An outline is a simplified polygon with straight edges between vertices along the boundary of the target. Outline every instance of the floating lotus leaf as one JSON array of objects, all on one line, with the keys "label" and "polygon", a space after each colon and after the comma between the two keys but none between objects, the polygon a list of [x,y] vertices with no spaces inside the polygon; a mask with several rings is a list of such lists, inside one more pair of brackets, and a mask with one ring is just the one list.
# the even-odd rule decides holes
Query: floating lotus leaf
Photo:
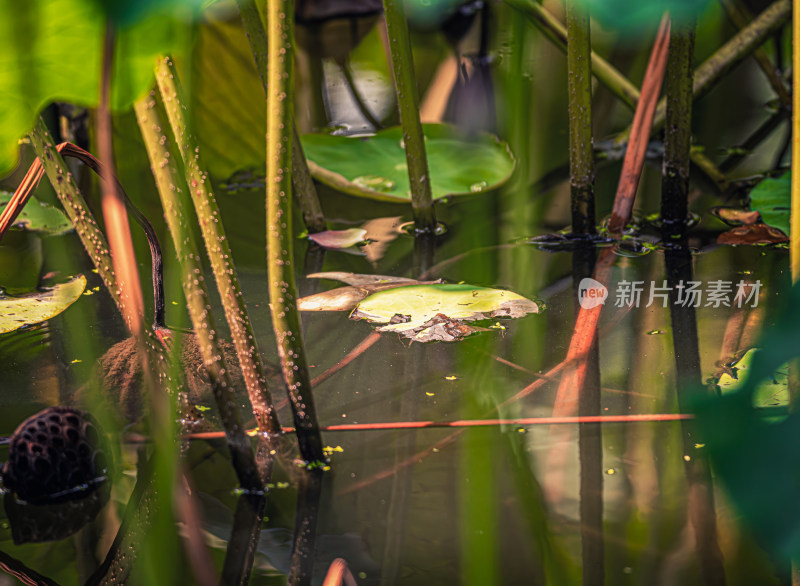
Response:
[{"label": "floating lotus leaf", "polygon": [[[346,193],[385,201],[408,202],[411,198],[405,151],[402,142],[402,128],[393,127],[366,138],[313,134],[304,135],[302,141],[312,174],[318,180]],[[434,199],[492,190],[506,182],[514,171],[515,161],[507,145],[494,136],[486,133],[479,133],[473,137],[465,137],[455,128],[449,125],[425,124],[423,128],[431,178],[432,195]]]},{"label": "floating lotus leaf", "polygon": [[785,233],[774,227],[763,224],[752,224],[737,227],[722,233],[718,236],[717,241],[720,244],[744,245],[751,244],[774,244],[788,241],[789,239]]},{"label": "floating lotus leaf", "polygon": [[790,232],[790,219],[791,203],[790,199],[791,183],[791,173],[787,173],[779,177],[763,179],[750,193],[750,208],[759,212],[764,223],[780,230],[787,236]]},{"label": "floating lotus leaf", "polygon": [[539,313],[539,304],[510,291],[480,287],[464,284],[430,284],[398,287],[376,293],[361,301],[351,315],[352,319],[362,319],[377,324],[383,324],[378,331],[393,331],[417,341],[454,341],[476,332],[479,328],[468,326],[466,322],[502,317],[519,318],[531,313]]},{"label": "floating lotus leaf", "polygon": [[[47,235],[59,235],[71,231],[73,227],[68,217],[58,208],[39,201],[32,196],[14,222],[14,226],[19,226],[26,230],[41,233]],[[10,200],[13,194],[0,190],[0,209],[4,208]]]},{"label": "floating lotus leaf", "polygon": [[441,283],[441,281],[422,281],[401,277],[349,273],[343,272],[310,273],[307,278],[323,278],[345,282],[350,286],[336,288],[299,299],[297,303],[299,311],[352,311],[358,303],[370,295],[377,292],[392,288],[413,285]]},{"label": "floating lotus leaf", "polygon": [[57,285],[48,291],[31,293],[17,297],[0,297],[0,333],[10,332],[25,326],[43,322],[63,312],[80,297],[86,286],[86,279],[82,274],[65,283]]}]

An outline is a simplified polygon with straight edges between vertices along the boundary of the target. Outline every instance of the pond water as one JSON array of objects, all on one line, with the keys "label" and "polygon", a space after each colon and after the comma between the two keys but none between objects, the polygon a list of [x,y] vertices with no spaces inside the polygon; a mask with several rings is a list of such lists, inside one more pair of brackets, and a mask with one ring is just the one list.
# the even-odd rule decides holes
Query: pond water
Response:
[{"label": "pond water", "polygon": [[[0,516],[0,565],[10,574],[42,575],[59,584],[120,583],[113,574],[132,562],[133,584],[204,583],[200,564],[176,537],[202,530],[212,561],[236,584],[234,561],[255,553],[249,584],[284,584],[292,565],[293,531],[299,522],[317,523],[313,583],[320,585],[334,558],[346,560],[359,585],[466,584],[616,585],[787,584],[790,566],[761,549],[711,468],[692,420],[675,416],[690,413],[687,396],[713,392],[703,385],[756,341],[788,279],[788,251],[776,247],[713,245],[723,225],[704,212],[715,198],[698,190],[693,204],[703,218],[685,246],[659,247],[653,230],[643,233],[640,254],[610,254],[610,248],[549,251],[526,240],[561,228],[568,223],[568,188],[531,184],[566,161],[565,109],[553,106],[565,96],[564,60],[539,39],[526,41],[513,17],[500,11],[497,58],[498,131],[517,155],[517,174],[506,188],[437,206],[439,218],[448,228],[430,255],[421,254],[395,226],[411,218],[407,206],[353,198],[319,186],[330,228],[349,228],[382,218],[384,248],[364,256],[317,249],[304,238],[294,241],[300,294],[309,294],[338,286],[331,281],[304,278],[310,272],[334,271],[431,278],[506,289],[543,302],[547,309],[456,343],[412,344],[394,334],[372,335],[372,325],[349,320],[346,312],[310,312],[303,315],[304,336],[313,378],[345,359],[353,359],[314,388],[314,399],[331,461],[315,500],[309,479],[291,460],[297,455],[289,433],[265,501],[241,493],[223,440],[183,440],[181,470],[190,472],[193,509],[187,514],[183,502],[142,498],[139,537],[124,543],[108,577],[97,572],[113,543],[128,502],[153,474],[164,483],[164,462],[148,462],[142,428],[110,417],[97,388],[96,361],[125,335],[123,324],[74,233],[45,239],[31,248],[35,271],[58,278],[81,272],[89,276],[88,292],[65,313],[40,326],[0,336],[0,433],[10,436],[21,421],[51,405],[77,405],[92,411],[112,440],[108,503],[91,503],[89,514],[56,506],[39,520],[38,509],[14,509],[10,495]],[[213,79],[195,78],[198,133],[213,160],[209,165],[260,352],[277,374],[278,362],[270,320],[264,262],[263,187],[229,190],[231,170],[264,155],[259,142],[263,106],[260,81],[251,73],[237,77],[236,103],[215,123]],[[597,343],[586,366],[586,399],[561,414],[618,418],[599,422],[552,422],[561,381],[574,374],[565,363],[579,309],[579,286],[597,257],[610,259]],[[359,133],[366,124],[351,102],[339,68],[331,59],[316,67],[307,70],[325,75],[330,90],[317,96],[314,84],[302,78],[298,119],[304,127],[339,126],[339,132]],[[168,244],[169,238],[135,123],[128,114],[116,119],[119,178]],[[386,65],[374,65],[380,38],[372,31],[352,55],[357,86],[375,117],[392,117]],[[187,327],[175,253],[165,244],[167,323]],[[224,19],[201,30],[196,62],[183,67],[196,75],[222,35],[233,35],[232,52],[249,50]],[[417,40],[425,88],[447,49],[421,35]],[[612,162],[597,173],[598,212],[608,213],[620,164]],[[714,124],[703,118],[698,133],[713,146],[738,140],[721,113]],[[658,209],[659,168],[647,168],[637,206],[645,213]],[[204,431],[220,429],[210,395],[196,398],[194,426]],[[292,424],[280,375],[269,376],[282,424]],[[561,89],[532,94],[531,80],[514,69],[525,65]],[[134,236],[144,284],[150,280],[146,244],[138,232]],[[692,280],[704,297],[681,306],[674,299]],[[67,537],[51,540],[82,513],[89,524]],[[223,334],[228,335],[217,293],[212,290],[212,311]],[[758,283],[758,294],[736,302],[737,287]],[[257,543],[251,522],[263,505],[264,517]],[[600,93],[598,106],[621,116]],[[41,186],[40,198],[54,200],[48,186]],[[0,586],[15,580],[0,574]],[[243,413],[251,411],[244,394]]]}]

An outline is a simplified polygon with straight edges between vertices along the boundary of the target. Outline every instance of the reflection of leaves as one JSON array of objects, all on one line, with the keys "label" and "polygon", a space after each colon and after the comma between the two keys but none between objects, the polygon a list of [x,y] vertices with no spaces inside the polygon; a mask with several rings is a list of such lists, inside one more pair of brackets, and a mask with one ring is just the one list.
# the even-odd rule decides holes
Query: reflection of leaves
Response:
[{"label": "reflection of leaves", "polygon": [[716,475],[724,481],[731,498],[759,539],[775,554],[788,558],[800,553],[800,475],[800,414],[790,413],[784,420],[765,419],[754,405],[759,387],[787,362],[796,357],[800,348],[800,313],[796,310],[800,301],[800,286],[795,286],[783,300],[783,307],[776,317],[774,325],[766,330],[759,345],[761,351],[753,353],[747,367],[748,375],[738,389],[722,396],[699,401],[695,408],[701,432],[710,454]]},{"label": "reflection of leaves", "polygon": [[[95,105],[98,99],[105,17],[98,3],[93,0],[0,0],[0,54],[4,57],[0,72],[0,173],[13,165],[18,139],[33,126],[37,114],[49,101],[60,100],[83,105]],[[114,84],[112,98],[115,108],[125,108],[148,89],[153,79],[155,58],[164,53],[175,53],[187,38],[185,25],[163,14],[152,14],[135,25],[119,30],[115,55]]]},{"label": "reflection of leaves", "polygon": [[17,297],[0,297],[0,333],[11,332],[24,326],[43,322],[61,313],[81,296],[86,286],[86,279],[82,274],[66,283],[58,285],[47,291],[32,293]]},{"label": "reflection of leaves", "polygon": [[[394,127],[381,131],[369,138],[354,138],[342,136],[308,134],[303,136],[303,145],[312,173],[316,179],[346,193],[387,201],[410,202],[410,190],[405,151],[402,145],[402,128]],[[493,189],[508,181],[516,163],[507,146],[492,135],[480,133],[469,139],[463,138],[455,128],[447,125],[424,124],[425,142],[431,176],[431,189],[434,200],[453,195],[464,195]]]},{"label": "reflection of leaves", "polygon": [[328,230],[308,235],[308,238],[320,246],[331,249],[340,249],[354,246],[365,241],[367,232],[366,229],[354,228],[343,230]]},{"label": "reflection of leaves", "polygon": [[[753,393],[753,406],[758,407],[786,407],[789,402],[788,379],[788,364],[783,364],[768,377],[756,383]],[[723,373],[715,383],[722,394],[733,393],[743,389],[750,372],[750,366],[754,356],[758,353],[758,349],[752,348],[745,353],[742,358],[731,365],[732,374],[727,372]]]},{"label": "reflection of leaves", "polygon": [[789,240],[786,234],[776,228],[763,224],[752,224],[737,227],[722,233],[718,236],[717,241],[720,244],[744,245],[751,244],[771,244],[785,242]]},{"label": "reflection of leaves", "polygon": [[[28,231],[38,232],[49,235],[60,235],[72,230],[73,226],[68,218],[62,211],[55,207],[39,201],[32,196],[13,224]],[[4,208],[14,194],[0,190],[0,209]]]},{"label": "reflection of leaves", "polygon": [[528,314],[540,312],[538,304],[510,291],[479,287],[463,284],[435,284],[399,287],[373,294],[360,303],[353,312],[351,319],[361,319],[382,325],[378,331],[393,331],[417,341],[455,341],[479,330],[463,323],[499,317],[518,318]]},{"label": "reflection of leaves", "polygon": [[790,213],[791,205],[790,201],[791,179],[791,172],[776,178],[768,178],[761,181],[750,193],[750,208],[759,212],[763,221],[767,224],[782,231],[787,236],[790,232]]}]

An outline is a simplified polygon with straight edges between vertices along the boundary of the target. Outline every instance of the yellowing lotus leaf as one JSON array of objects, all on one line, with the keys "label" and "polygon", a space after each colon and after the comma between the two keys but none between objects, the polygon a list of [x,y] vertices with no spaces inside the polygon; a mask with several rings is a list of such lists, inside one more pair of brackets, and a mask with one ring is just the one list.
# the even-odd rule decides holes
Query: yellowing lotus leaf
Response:
[{"label": "yellowing lotus leaf", "polygon": [[13,331],[25,326],[43,322],[63,312],[81,296],[86,286],[86,279],[82,274],[65,283],[60,284],[47,291],[32,293],[16,297],[0,296],[0,333],[5,333]]},{"label": "yellowing lotus leaf", "polygon": [[537,303],[510,291],[480,287],[464,284],[431,284],[399,287],[375,293],[360,302],[351,315],[351,319],[361,319],[378,324],[384,324],[378,331],[395,331],[417,341],[453,341],[478,330],[464,325],[463,322],[490,319],[499,317],[518,318],[531,313],[538,313],[540,308]]}]

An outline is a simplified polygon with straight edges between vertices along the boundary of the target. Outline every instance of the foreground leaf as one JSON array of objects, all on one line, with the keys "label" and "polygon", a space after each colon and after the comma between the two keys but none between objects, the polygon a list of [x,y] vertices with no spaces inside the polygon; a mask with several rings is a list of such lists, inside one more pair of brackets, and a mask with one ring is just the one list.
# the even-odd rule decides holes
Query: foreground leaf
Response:
[{"label": "foreground leaf", "polygon": [[[312,174],[318,180],[337,189],[354,195],[395,202],[409,202],[411,198],[405,151],[402,144],[402,128],[392,127],[367,138],[312,134],[303,135],[302,141]],[[466,138],[455,128],[449,125],[425,124],[423,127],[431,177],[431,190],[434,199],[470,194],[495,189],[507,181],[514,169],[515,161],[506,144],[489,134],[481,133],[470,139]]]},{"label": "foreground leaf", "polygon": [[[68,217],[58,208],[39,201],[35,197],[31,197],[13,224],[27,231],[37,232],[46,235],[59,235],[71,231],[73,227]],[[0,190],[0,209],[4,208],[10,200],[13,194]]]},{"label": "foreground leaf", "polygon": [[479,330],[463,323],[500,317],[518,318],[528,314],[540,312],[538,304],[510,291],[480,287],[463,284],[434,284],[430,285],[416,285],[399,287],[376,293],[363,300],[352,313],[351,318],[364,320],[377,324],[384,324],[378,331],[393,331],[418,341],[455,341]]},{"label": "foreground leaf", "polygon": [[48,320],[64,311],[81,296],[86,286],[86,279],[82,274],[66,283],[58,285],[47,291],[32,293],[17,297],[0,297],[0,333],[7,333],[28,325],[39,323]]},{"label": "foreground leaf", "polygon": [[[51,101],[63,101],[86,106],[95,106],[98,102],[105,15],[97,0],[0,0],[0,53],[2,60],[0,67],[0,173],[7,171],[14,163],[19,139],[32,128],[39,112]],[[132,26],[119,29],[115,51],[112,104],[117,110],[127,107],[148,90],[153,81],[155,60],[159,55],[180,53],[184,42],[189,42],[188,27],[159,10]]]}]

